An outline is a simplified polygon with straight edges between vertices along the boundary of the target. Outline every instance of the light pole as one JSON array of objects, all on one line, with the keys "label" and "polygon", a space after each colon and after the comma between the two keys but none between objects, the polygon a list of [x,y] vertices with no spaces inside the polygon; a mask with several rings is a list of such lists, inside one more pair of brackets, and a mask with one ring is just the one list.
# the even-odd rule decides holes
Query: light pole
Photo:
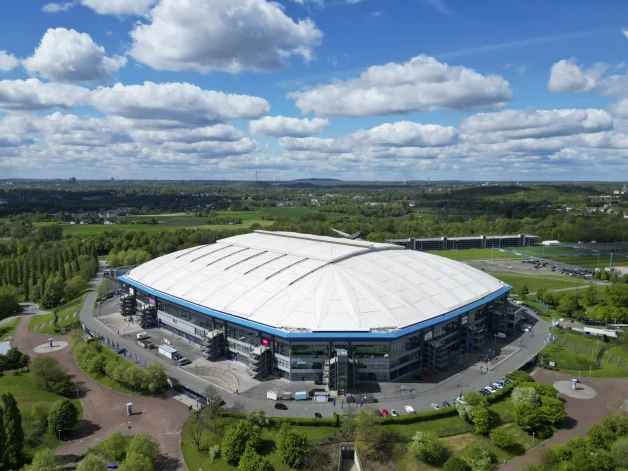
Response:
[{"label": "light pole", "polygon": [[471,459],[472,465],[472,469],[474,469],[474,459]]},{"label": "light pole", "polygon": [[305,413],[304,417],[307,418],[307,408],[305,408]]},{"label": "light pole", "polygon": [[535,432],[532,432],[533,438],[533,446],[534,448],[535,440]]},{"label": "light pole", "polygon": [[77,400],[79,400],[79,389],[77,386],[76,391]]},{"label": "light pole", "polygon": [[590,376],[591,378],[591,373],[592,367],[590,364]]},{"label": "light pole", "polygon": [[61,439],[61,430],[58,430],[58,435],[60,441]]},{"label": "light pole", "polygon": [[128,425],[128,435],[131,436],[131,423],[129,420]]}]

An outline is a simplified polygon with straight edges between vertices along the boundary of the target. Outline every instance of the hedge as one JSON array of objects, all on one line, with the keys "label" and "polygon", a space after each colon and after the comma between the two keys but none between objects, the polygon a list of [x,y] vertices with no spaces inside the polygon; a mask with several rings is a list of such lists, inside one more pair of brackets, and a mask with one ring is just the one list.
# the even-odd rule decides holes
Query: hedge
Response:
[{"label": "hedge", "polygon": [[394,417],[387,417],[378,419],[382,422],[382,425],[407,424],[415,423],[439,419],[441,418],[450,417],[458,415],[457,409],[454,406],[437,410],[430,411]]},{"label": "hedge", "polygon": [[304,426],[315,427],[319,426],[332,427],[337,427],[339,424],[339,420],[336,418],[324,418],[320,419],[314,418],[303,418],[281,417],[270,417],[270,425],[274,427],[280,427],[283,423],[287,423],[291,425],[298,426]]}]

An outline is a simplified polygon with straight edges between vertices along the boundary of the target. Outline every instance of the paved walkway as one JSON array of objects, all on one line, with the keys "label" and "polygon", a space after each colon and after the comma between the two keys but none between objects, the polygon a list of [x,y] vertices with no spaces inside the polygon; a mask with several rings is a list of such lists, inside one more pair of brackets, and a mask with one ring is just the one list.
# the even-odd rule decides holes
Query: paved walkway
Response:
[{"label": "paved walkway", "polygon": [[[84,410],[83,420],[77,430],[57,449],[57,453],[69,460],[75,459],[100,442],[117,429],[127,434],[131,425],[131,433],[147,432],[158,439],[161,448],[160,471],[173,471],[186,470],[180,452],[180,436],[182,424],[188,416],[187,406],[171,398],[135,397],[113,391],[92,380],[78,366],[68,348],[48,354],[58,359],[61,364],[65,366],[74,383],[79,387],[81,404]],[[33,355],[35,347],[47,341],[48,336],[27,331],[28,319],[23,319],[17,326],[11,345],[18,347],[21,351]],[[129,402],[133,403],[133,414],[130,418],[126,414],[126,406]],[[56,336],[54,341],[70,341],[66,336]]]},{"label": "paved walkway", "polygon": [[[561,394],[560,398],[565,401],[567,418],[562,429],[540,446],[500,467],[500,471],[519,471],[539,462],[542,450],[546,447],[565,443],[568,439],[578,435],[584,436],[588,428],[595,423],[599,422],[613,411],[609,406],[619,398],[625,398],[628,393],[628,378],[581,378],[582,383],[593,388],[597,393],[596,397],[589,399],[579,399]],[[573,377],[547,370],[539,370],[534,376],[535,381],[550,384],[559,381],[569,381]]]}]

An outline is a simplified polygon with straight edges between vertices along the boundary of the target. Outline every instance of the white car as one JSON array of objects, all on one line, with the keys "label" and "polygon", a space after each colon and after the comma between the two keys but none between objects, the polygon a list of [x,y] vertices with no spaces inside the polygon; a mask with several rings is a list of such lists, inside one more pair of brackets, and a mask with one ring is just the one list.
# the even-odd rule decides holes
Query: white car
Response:
[{"label": "white car", "polygon": [[399,415],[395,409],[391,409],[390,411],[390,415],[394,417],[400,416]]},{"label": "white car", "polygon": [[431,404],[432,409],[437,410],[441,409],[440,408],[438,404],[434,403]]},{"label": "white car", "polygon": [[404,406],[405,411],[409,414],[414,414],[415,412],[415,411],[412,406],[407,405],[409,406]]},{"label": "white car", "polygon": [[488,386],[484,388],[482,388],[486,391],[490,394],[490,393],[494,393],[495,391],[494,389]]}]

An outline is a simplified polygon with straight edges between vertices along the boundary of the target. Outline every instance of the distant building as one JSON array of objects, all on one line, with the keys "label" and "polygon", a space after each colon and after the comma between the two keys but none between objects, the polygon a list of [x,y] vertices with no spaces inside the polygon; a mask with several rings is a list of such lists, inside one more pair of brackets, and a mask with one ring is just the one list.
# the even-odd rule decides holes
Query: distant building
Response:
[{"label": "distant building", "polygon": [[0,205],[6,205],[10,202],[8,200],[0,198]]},{"label": "distant building", "polygon": [[77,183],[77,179],[73,177],[70,178],[68,183],[71,184],[75,184]]},{"label": "distant building", "polygon": [[531,246],[538,243],[539,237],[534,235],[521,234],[519,235],[487,235],[464,237],[448,237],[426,238],[390,239],[385,242],[406,247],[407,249],[420,251],[469,249],[486,248],[493,248],[498,249]]},{"label": "distant building", "polygon": [[541,242],[541,245],[548,246],[560,246],[560,242],[556,240],[549,240]]},{"label": "distant building", "polygon": [[111,225],[115,224],[114,222],[107,220],[105,222],[104,220],[104,225]]}]

